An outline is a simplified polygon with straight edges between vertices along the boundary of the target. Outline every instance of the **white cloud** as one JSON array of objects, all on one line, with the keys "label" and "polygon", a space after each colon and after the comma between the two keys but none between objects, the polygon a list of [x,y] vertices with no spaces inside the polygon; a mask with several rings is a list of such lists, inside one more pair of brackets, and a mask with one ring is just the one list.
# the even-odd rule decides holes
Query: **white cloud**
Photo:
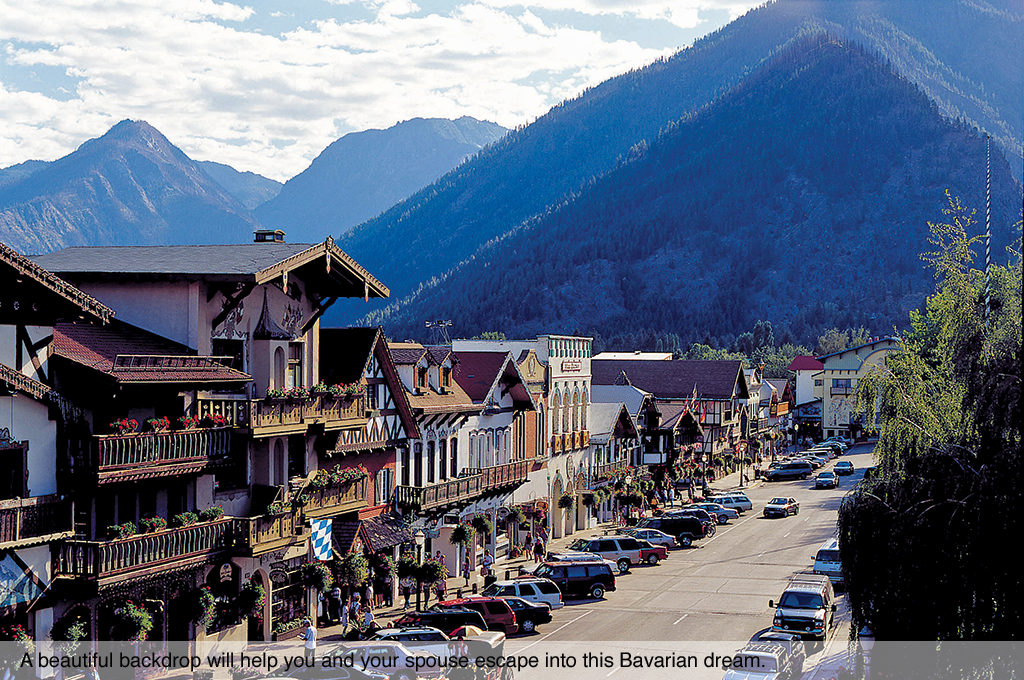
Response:
[{"label": "white cloud", "polygon": [[[500,0],[471,1],[444,12],[425,10],[411,0],[371,0],[362,6],[374,12],[372,19],[347,19],[341,6],[323,5],[324,14],[276,34],[263,33],[255,24],[281,9],[201,0],[119,0],[20,0],[16,4],[2,0],[4,20],[0,25],[3,73],[54,66],[78,83],[69,102],[19,88],[6,74],[0,77],[0,168],[31,158],[54,159],[125,118],[146,120],[195,159],[214,160],[283,180],[303,170],[312,158],[344,132],[391,125],[408,118],[473,116],[511,126],[530,121],[561,100],[614,75],[661,57],[665,51],[645,48],[609,33],[544,23],[529,7],[553,8],[558,2],[502,4]],[[696,10],[670,3],[641,0],[622,3],[565,0],[575,10],[597,13],[628,12],[685,26],[696,20]]]}]

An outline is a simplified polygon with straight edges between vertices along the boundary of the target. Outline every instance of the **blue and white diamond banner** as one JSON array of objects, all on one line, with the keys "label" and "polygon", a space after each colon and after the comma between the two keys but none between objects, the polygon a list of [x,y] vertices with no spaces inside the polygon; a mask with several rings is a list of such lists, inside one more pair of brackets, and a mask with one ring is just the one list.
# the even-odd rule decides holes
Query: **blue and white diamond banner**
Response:
[{"label": "blue and white diamond banner", "polygon": [[313,558],[319,560],[329,560],[333,557],[332,534],[332,519],[327,519],[311,520],[312,535],[311,539],[313,551]]}]

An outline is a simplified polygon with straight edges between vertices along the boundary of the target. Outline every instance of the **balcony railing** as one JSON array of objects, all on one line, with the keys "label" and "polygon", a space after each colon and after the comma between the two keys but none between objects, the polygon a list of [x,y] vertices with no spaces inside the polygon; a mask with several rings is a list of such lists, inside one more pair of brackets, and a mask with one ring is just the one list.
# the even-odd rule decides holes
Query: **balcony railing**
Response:
[{"label": "balcony railing", "polygon": [[307,488],[301,492],[300,496],[305,496],[304,514],[310,518],[319,518],[353,511],[365,508],[368,504],[368,479],[363,479],[358,481],[338,486],[328,486],[316,489]]},{"label": "balcony railing", "polygon": [[593,479],[598,480],[605,478],[610,478],[616,474],[626,469],[629,465],[629,461],[625,458],[620,460],[594,466],[593,471]]},{"label": "balcony railing", "polygon": [[856,387],[847,385],[843,385],[841,386],[832,386],[830,390],[831,395],[835,396],[840,395],[848,395],[855,394],[856,390]]},{"label": "balcony railing", "polygon": [[57,495],[44,496],[0,501],[0,549],[17,548],[46,543],[74,535],[73,516],[73,508],[70,500],[64,499]]},{"label": "balcony railing", "polygon": [[227,461],[231,448],[232,428],[218,428],[124,435],[94,435],[90,460],[76,460],[76,471],[94,475],[99,483],[169,476],[198,472],[212,465]]},{"label": "balcony railing", "polygon": [[280,549],[289,545],[303,535],[303,526],[300,515],[290,511],[283,514],[255,517],[235,518],[233,528],[235,548],[248,555],[253,556]]},{"label": "balcony railing", "polygon": [[516,487],[526,481],[531,465],[530,461],[518,461],[510,463],[481,469],[467,468],[459,478],[424,487],[398,486],[396,492],[396,501],[399,506],[424,511],[437,509],[451,506],[466,505],[485,496]]},{"label": "balcony railing", "polygon": [[314,395],[304,400],[289,399],[255,400],[225,399],[198,399],[196,411],[199,416],[210,414],[224,415],[235,426],[250,427],[255,436],[266,436],[304,432],[310,425],[319,424],[328,430],[362,426],[367,418],[364,394],[339,397],[323,395]]},{"label": "balcony railing", "polygon": [[112,584],[128,579],[203,563],[211,554],[231,548],[234,518],[224,518],[214,521],[116,540],[100,541],[67,540],[56,549],[55,572],[58,576],[79,577],[95,581],[101,586]]}]

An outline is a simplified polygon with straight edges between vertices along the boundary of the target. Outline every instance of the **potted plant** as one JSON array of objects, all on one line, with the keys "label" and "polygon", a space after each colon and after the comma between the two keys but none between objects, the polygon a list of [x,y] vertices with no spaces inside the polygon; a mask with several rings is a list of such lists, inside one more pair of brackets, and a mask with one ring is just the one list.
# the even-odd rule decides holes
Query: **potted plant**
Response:
[{"label": "potted plant", "polygon": [[250,579],[241,588],[236,602],[238,609],[240,615],[246,617],[250,616],[261,617],[263,608],[265,604],[266,593],[265,589],[258,581]]},{"label": "potted plant", "polygon": [[109,620],[111,624],[109,639],[121,641],[145,641],[153,627],[153,620],[151,614],[143,607],[132,600],[125,599],[116,602],[112,605]]},{"label": "potted plant", "polygon": [[179,431],[194,429],[199,426],[200,420],[198,417],[186,416],[179,416],[173,421],[172,425],[173,429]]},{"label": "potted plant", "polygon": [[208,586],[203,586],[194,590],[192,594],[192,610],[193,614],[192,621],[208,630],[214,621],[216,606],[216,600]]},{"label": "potted plant", "polygon": [[271,516],[283,514],[287,511],[288,507],[286,503],[279,501],[274,501],[269,504],[265,513],[267,516]]},{"label": "potted plant", "polygon": [[303,579],[307,585],[316,588],[321,591],[327,590],[330,586],[334,579],[330,568],[326,562],[308,562],[303,568]]},{"label": "potted plant", "polygon": [[219,506],[214,506],[201,510],[198,514],[198,520],[205,522],[211,522],[221,518],[224,514],[223,508]]},{"label": "potted plant", "polygon": [[470,522],[471,525],[478,533],[486,535],[491,533],[494,528],[493,522],[486,515],[478,514],[473,517]]},{"label": "potted plant", "polygon": [[155,433],[160,432],[165,432],[169,430],[171,425],[169,417],[163,416],[165,417],[151,418],[144,421],[142,431]]},{"label": "potted plant", "polygon": [[558,507],[564,509],[568,509],[572,508],[575,504],[575,495],[568,492],[564,492],[558,499]]},{"label": "potted plant", "polygon": [[229,427],[231,423],[225,415],[209,413],[211,414],[205,414],[198,420],[198,427],[209,428]]},{"label": "potted plant", "polygon": [[291,387],[293,388],[288,388],[283,391],[285,398],[291,401],[304,401],[308,399],[310,395],[309,390],[303,387]]},{"label": "potted plant", "polygon": [[112,422],[109,426],[112,433],[118,435],[124,435],[136,433],[139,426],[137,419],[127,418],[122,418]]},{"label": "potted plant", "polygon": [[265,394],[265,399],[269,401],[276,400],[284,400],[287,396],[286,391],[282,389],[276,389],[272,388],[267,390]]},{"label": "potted plant", "polygon": [[153,533],[166,528],[168,524],[166,520],[157,516],[148,516],[140,519],[139,526],[140,533]]},{"label": "potted plant", "polygon": [[109,538],[113,540],[117,540],[127,538],[137,533],[136,525],[132,521],[128,521],[121,524],[109,526],[107,530]]},{"label": "potted plant", "polygon": [[188,511],[186,512],[180,513],[173,516],[170,521],[170,526],[176,528],[190,526],[196,524],[199,520],[199,516],[194,512]]}]

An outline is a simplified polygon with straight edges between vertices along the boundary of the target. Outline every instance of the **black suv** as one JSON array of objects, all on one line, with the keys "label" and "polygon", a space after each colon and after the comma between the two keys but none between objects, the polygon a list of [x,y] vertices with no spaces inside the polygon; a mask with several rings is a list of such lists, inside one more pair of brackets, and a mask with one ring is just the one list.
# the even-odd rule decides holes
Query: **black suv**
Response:
[{"label": "black suv", "polygon": [[598,599],[603,597],[606,591],[612,591],[616,589],[615,578],[610,565],[604,560],[598,559],[593,561],[573,561],[547,562],[543,563],[533,572],[533,576],[546,578],[554,582],[565,597],[576,596],[590,596]]},{"label": "black suv", "polygon": [[466,608],[457,608],[453,607],[442,610],[434,610],[419,612],[407,612],[393,622],[396,627],[417,626],[426,626],[436,628],[449,636],[455,629],[468,625],[476,626],[482,630],[488,630],[486,623],[482,615],[477,611]]},{"label": "black suv", "polygon": [[638,523],[636,528],[656,529],[675,537],[680,547],[689,547],[694,540],[699,540],[706,537],[708,528],[699,518],[691,515],[666,515],[661,517],[643,518]]}]

